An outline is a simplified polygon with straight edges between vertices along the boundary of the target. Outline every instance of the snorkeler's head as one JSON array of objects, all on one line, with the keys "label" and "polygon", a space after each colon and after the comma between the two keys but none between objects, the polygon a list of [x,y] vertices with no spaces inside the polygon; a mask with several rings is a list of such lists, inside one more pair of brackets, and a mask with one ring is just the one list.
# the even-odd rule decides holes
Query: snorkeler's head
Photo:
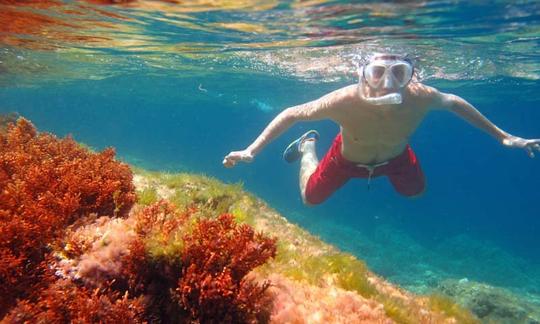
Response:
[{"label": "snorkeler's head", "polygon": [[[401,91],[412,79],[414,68],[412,61],[404,55],[379,53],[373,55],[359,70],[359,79],[361,87],[361,93],[366,101],[376,105],[395,104],[399,104],[402,102]],[[367,89],[362,89],[362,86],[369,88]]]}]

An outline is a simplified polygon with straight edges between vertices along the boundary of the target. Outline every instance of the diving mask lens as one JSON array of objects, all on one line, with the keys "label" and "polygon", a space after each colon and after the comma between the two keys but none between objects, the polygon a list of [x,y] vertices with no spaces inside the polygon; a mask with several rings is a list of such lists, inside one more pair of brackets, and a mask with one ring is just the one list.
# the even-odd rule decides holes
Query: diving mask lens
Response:
[{"label": "diving mask lens", "polygon": [[372,64],[367,65],[365,69],[364,70],[364,76],[369,85],[374,88],[378,88],[383,79],[385,74],[386,74],[386,66],[372,63]]},{"label": "diving mask lens", "polygon": [[388,73],[390,73],[390,77],[392,77],[398,88],[402,88],[412,79],[413,70],[412,66],[409,62],[398,61],[390,64],[386,64],[379,62],[373,62],[367,65],[364,70],[364,77],[367,82],[371,87],[376,89],[380,87],[384,79],[388,77]]},{"label": "diving mask lens", "polygon": [[411,80],[413,72],[412,66],[408,63],[403,62],[399,62],[397,63],[392,65],[390,68],[392,75],[400,88],[403,87]]}]

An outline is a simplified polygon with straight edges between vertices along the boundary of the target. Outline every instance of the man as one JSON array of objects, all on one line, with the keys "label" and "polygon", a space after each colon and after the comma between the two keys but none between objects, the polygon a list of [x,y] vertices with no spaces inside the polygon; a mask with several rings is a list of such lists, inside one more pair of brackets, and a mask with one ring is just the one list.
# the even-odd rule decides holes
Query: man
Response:
[{"label": "man", "polygon": [[411,197],[420,195],[425,187],[425,180],[417,158],[408,143],[409,138],[429,112],[436,109],[449,110],[494,137],[505,146],[525,149],[530,157],[534,157],[534,151],[540,151],[540,139],[529,140],[511,135],[498,128],[470,104],[460,97],[440,92],[436,89],[413,80],[414,66],[406,56],[387,54],[375,54],[359,71],[359,84],[350,85],[332,92],[314,101],[285,109],[268,125],[256,140],[243,151],[233,151],[224,158],[223,163],[225,167],[233,167],[238,161],[249,162],[271,141],[297,122],[330,119],[340,125],[340,131],[324,158],[319,163],[315,150],[315,144],[319,134],[315,131],[310,131],[291,143],[284,153],[284,159],[289,162],[301,159],[300,180],[300,191],[305,204],[317,204],[322,202],[352,177],[372,178],[384,175],[388,177],[396,191],[405,196]]}]

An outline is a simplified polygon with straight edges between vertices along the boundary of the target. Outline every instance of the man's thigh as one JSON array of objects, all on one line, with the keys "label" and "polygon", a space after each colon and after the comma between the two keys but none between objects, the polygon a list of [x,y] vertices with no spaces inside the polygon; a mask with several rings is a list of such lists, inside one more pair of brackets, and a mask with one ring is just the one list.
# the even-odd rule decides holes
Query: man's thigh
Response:
[{"label": "man's thigh", "polygon": [[402,195],[410,197],[419,195],[425,190],[425,177],[418,159],[410,147],[407,147],[407,157],[400,165],[393,168],[387,175],[395,190]]},{"label": "man's thigh", "polygon": [[323,202],[332,194],[349,180],[350,176],[345,171],[342,166],[339,165],[338,159],[332,156],[329,152],[320,162],[314,172],[310,177],[307,183],[305,191],[305,199],[308,204],[319,204]]}]

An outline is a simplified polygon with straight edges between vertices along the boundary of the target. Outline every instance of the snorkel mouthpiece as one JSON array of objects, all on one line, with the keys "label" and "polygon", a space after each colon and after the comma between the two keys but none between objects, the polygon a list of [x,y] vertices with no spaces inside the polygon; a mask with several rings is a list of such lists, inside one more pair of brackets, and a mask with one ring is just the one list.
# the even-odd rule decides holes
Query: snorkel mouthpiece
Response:
[{"label": "snorkel mouthpiece", "polygon": [[363,96],[363,99],[368,102],[374,105],[394,105],[401,104],[402,102],[402,97],[400,93],[389,93],[391,94],[383,95],[384,96],[370,98]]},{"label": "snorkel mouthpiece", "polygon": [[[403,100],[401,92],[411,80],[413,75],[414,67],[411,61],[405,57],[400,55],[386,54],[375,54],[370,61],[359,68],[360,93],[364,100],[374,105],[394,105],[401,104]],[[378,96],[373,96],[373,92],[379,92],[383,90],[390,90],[393,92]],[[365,94],[365,87],[372,90]]]}]

